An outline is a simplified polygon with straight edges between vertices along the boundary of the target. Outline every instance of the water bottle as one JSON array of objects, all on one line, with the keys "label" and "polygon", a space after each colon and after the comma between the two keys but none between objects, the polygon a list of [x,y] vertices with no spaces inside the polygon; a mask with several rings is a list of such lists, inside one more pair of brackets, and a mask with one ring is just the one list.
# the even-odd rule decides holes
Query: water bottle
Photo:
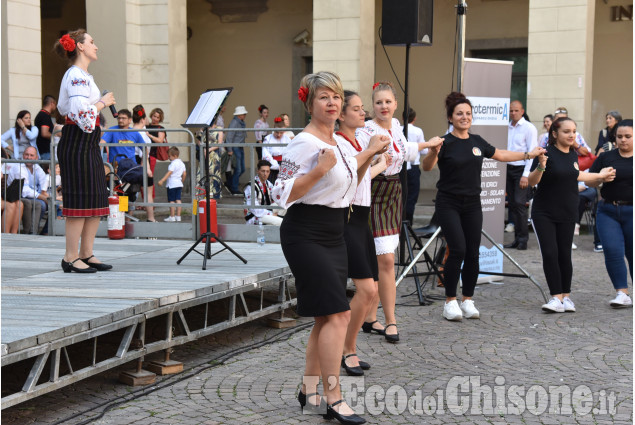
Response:
[{"label": "water bottle", "polygon": [[264,246],[265,244],[265,236],[264,227],[262,223],[259,223],[257,234],[257,238],[256,240],[259,246]]}]

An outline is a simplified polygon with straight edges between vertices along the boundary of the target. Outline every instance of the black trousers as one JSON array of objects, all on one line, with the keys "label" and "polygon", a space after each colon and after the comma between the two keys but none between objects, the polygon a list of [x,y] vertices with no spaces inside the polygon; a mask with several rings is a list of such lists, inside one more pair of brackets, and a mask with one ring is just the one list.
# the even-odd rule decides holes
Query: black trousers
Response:
[{"label": "black trousers", "polygon": [[462,295],[468,297],[473,296],[479,272],[479,251],[483,218],[480,200],[480,195],[470,196],[457,196],[438,191],[437,195],[435,215],[441,227],[449,249],[449,254],[444,267],[444,282],[446,297],[456,297],[459,275],[462,280]]},{"label": "black trousers", "polygon": [[543,268],[551,296],[552,295],[571,293],[572,267],[571,252],[575,222],[554,222],[545,217],[532,217],[532,224],[538,241],[543,263]]},{"label": "black trousers", "polygon": [[528,211],[526,205],[528,197],[529,187],[522,189],[518,186],[524,170],[524,166],[516,166],[507,164],[506,190],[508,198],[508,209],[510,221],[514,223],[515,229],[515,240],[526,243],[528,240]]},{"label": "black trousers", "polygon": [[411,169],[407,170],[407,189],[406,212],[406,218],[412,226],[413,222],[414,214],[416,203],[418,199],[420,188],[420,181],[421,171],[418,165],[413,165]]}]

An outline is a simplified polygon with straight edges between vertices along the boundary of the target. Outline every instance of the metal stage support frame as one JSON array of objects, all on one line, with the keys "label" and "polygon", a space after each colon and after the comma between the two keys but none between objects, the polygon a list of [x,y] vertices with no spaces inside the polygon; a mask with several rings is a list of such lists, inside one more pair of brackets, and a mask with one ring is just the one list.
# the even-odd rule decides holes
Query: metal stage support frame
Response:
[{"label": "metal stage support frame", "polygon": [[[277,276],[217,292],[204,296],[164,306],[136,314],[132,316],[52,341],[9,353],[6,345],[2,345],[2,363],[3,373],[11,373],[11,365],[25,361],[32,361],[32,366],[19,391],[1,397],[1,410],[10,407],[71,384],[152,353],[166,350],[209,335],[295,306],[297,301],[290,296],[289,283],[293,275],[288,272]],[[227,320],[209,324],[210,302],[228,299],[229,305]],[[146,324],[149,319],[165,320],[165,331],[160,339],[152,342],[146,342]],[[99,340],[107,335],[119,341],[117,350],[108,359],[97,361],[98,353],[101,354]],[[86,350],[83,358],[71,357],[67,351],[71,345],[92,341],[92,350]],[[187,319],[189,314],[186,309],[204,305],[204,321],[201,327],[194,319]],[[265,288],[273,292],[277,285],[277,298],[274,303],[269,299],[265,300]],[[253,305],[255,297],[259,297],[259,308],[249,310],[247,297]],[[60,366],[63,361],[63,369],[69,372],[60,376]],[[179,328],[179,334],[175,335],[173,326]]]},{"label": "metal stage support frame", "polygon": [[[418,276],[428,276],[432,273],[439,274],[438,270],[435,266],[434,272],[418,273],[415,265],[420,261],[421,257],[425,255],[426,261],[428,263],[429,254],[426,251],[441,233],[441,228],[439,227],[417,254],[416,256],[412,257],[412,250],[410,250],[411,260],[396,280],[396,287],[407,277],[415,277],[420,306],[429,304],[425,298],[422,286],[418,280]],[[502,273],[480,271],[480,275],[491,275],[507,277],[527,278],[539,289],[546,304],[548,297],[539,282],[528,272],[496,242],[485,230],[481,229],[481,233],[518,269],[522,272],[522,274]],[[408,273],[414,268],[414,273],[410,274]],[[408,246],[411,247],[411,245],[408,238]]]}]

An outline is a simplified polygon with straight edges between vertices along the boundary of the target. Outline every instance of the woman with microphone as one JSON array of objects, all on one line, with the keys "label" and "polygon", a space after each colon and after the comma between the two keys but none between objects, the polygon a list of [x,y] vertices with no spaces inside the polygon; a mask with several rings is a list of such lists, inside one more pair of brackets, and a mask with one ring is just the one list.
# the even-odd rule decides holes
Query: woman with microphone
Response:
[{"label": "woman with microphone", "polygon": [[101,110],[115,103],[113,93],[107,93],[102,96],[92,77],[88,72],[88,66],[97,59],[97,47],[92,37],[82,28],[63,35],[55,44],[54,49],[63,58],[67,60],[70,66],[61,82],[58,106],[59,112],[67,118],[57,150],[62,182],[63,214],[66,218],[66,250],[61,264],[64,272],[92,273],[112,269],[111,265],[104,264],[94,256],[93,245],[101,216],[109,215],[108,192],[99,145],[101,133],[98,117]]}]

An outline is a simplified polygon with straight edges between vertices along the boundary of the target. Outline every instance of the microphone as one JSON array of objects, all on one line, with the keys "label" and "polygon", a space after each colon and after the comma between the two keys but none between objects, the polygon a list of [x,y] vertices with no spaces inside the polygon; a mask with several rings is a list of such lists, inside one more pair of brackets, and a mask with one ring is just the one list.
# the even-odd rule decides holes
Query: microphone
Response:
[{"label": "microphone", "polygon": [[[109,107],[113,117],[116,118],[118,117],[118,113],[114,105],[110,105]],[[102,93],[102,96],[104,96],[110,92],[108,90],[104,90]]]}]

